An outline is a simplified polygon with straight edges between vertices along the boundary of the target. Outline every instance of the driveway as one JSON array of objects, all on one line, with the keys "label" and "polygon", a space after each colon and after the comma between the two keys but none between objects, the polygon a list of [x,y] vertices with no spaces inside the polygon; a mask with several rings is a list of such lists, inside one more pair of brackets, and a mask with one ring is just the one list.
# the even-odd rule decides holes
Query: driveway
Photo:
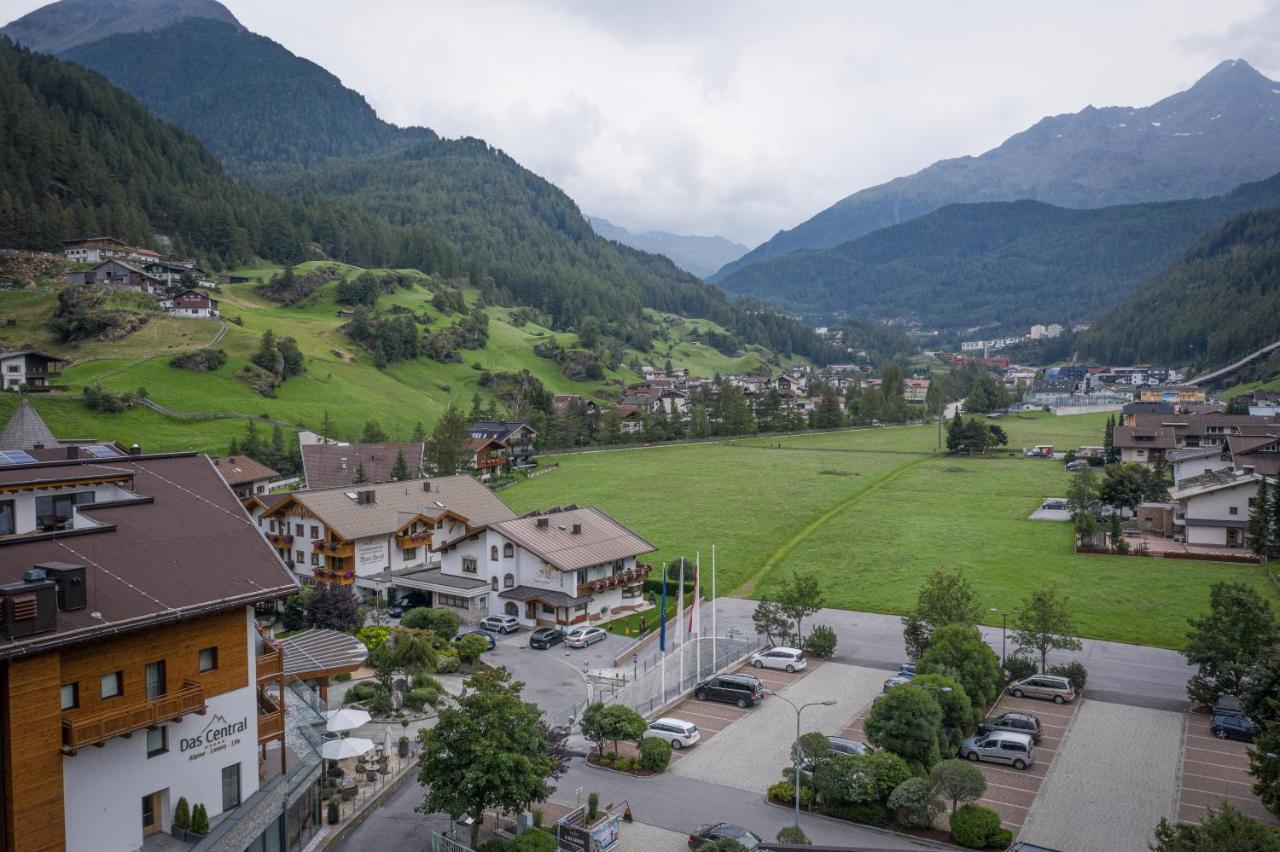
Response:
[{"label": "driveway", "polygon": [[[563,648],[558,646],[545,650],[530,649],[527,644],[527,634],[523,634],[523,642],[499,642],[493,650],[486,652],[483,658],[489,665],[505,667],[515,679],[525,684],[523,698],[536,704],[542,709],[549,724],[567,724],[571,716],[575,717],[587,698],[587,686],[581,669],[575,666],[572,656],[567,657]],[[579,653],[571,650],[570,655]]]},{"label": "driveway", "polygon": [[1088,700],[1080,708],[1024,824],[1018,839],[1051,848],[1102,852],[1119,849],[1146,849],[1159,819],[1173,817],[1183,725],[1182,713],[1131,707]]},{"label": "driveway", "polygon": [[[793,708],[778,697],[770,697],[752,709],[741,711],[728,705],[691,701],[683,708],[665,715],[677,716],[687,710],[689,720],[704,726],[692,716],[705,706],[711,712],[724,717],[722,707],[742,715],[692,749],[672,767],[672,772],[683,777],[722,784],[758,793],[780,780],[783,768],[790,764],[797,719]],[[886,672],[828,662],[816,666],[811,662],[809,670],[793,675],[766,669],[762,675],[768,679],[793,678],[793,682],[778,693],[798,705],[834,699],[839,703],[833,706],[812,706],[803,711],[801,730],[837,734],[880,692]]]}]

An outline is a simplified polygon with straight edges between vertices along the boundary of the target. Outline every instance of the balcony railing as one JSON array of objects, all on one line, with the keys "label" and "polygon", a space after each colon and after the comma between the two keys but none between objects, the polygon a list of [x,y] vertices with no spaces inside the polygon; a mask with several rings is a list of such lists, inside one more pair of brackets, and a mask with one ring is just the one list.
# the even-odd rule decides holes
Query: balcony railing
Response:
[{"label": "balcony railing", "polygon": [[133,732],[190,713],[204,713],[206,704],[202,685],[194,681],[186,680],[180,689],[152,699],[112,708],[77,718],[62,720],[63,744],[67,749],[76,749],[102,742],[110,738]]},{"label": "balcony railing", "polygon": [[313,546],[317,551],[327,555],[342,557],[350,557],[354,555],[354,545],[349,542],[328,541],[321,539],[317,539],[312,542]]},{"label": "balcony railing", "polygon": [[591,580],[578,586],[577,591],[578,596],[584,596],[594,593],[642,582],[651,571],[651,566],[640,564],[634,568]]},{"label": "balcony railing", "polygon": [[260,683],[265,680],[274,680],[280,678],[283,672],[283,652],[278,647],[256,657],[257,678]]},{"label": "balcony railing", "polygon": [[267,538],[268,542],[277,547],[288,547],[292,546],[294,539],[293,534],[281,533],[268,533]]},{"label": "balcony railing", "polygon": [[398,548],[405,549],[412,549],[421,546],[430,546],[432,542],[432,532],[421,532],[419,533],[406,533],[397,535],[395,540]]},{"label": "balcony railing", "polygon": [[279,737],[284,733],[284,711],[280,704],[269,695],[260,689],[258,693],[258,739],[260,744]]},{"label": "balcony railing", "polygon": [[345,568],[333,569],[325,565],[313,566],[313,575],[316,580],[320,582],[347,585],[354,583],[355,577],[354,569],[350,568]]}]

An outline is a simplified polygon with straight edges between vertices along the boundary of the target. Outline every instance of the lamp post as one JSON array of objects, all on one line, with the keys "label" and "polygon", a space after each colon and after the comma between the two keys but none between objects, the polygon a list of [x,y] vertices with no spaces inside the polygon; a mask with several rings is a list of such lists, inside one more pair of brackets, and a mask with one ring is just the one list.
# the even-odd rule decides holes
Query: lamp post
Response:
[{"label": "lamp post", "polygon": [[1006,611],[996,608],[990,608],[989,612],[1000,613],[1002,617],[1002,640],[1001,663],[1003,669],[1006,663],[1007,617],[1010,614],[1021,614],[1021,612],[1016,610]]},{"label": "lamp post", "polygon": [[794,768],[793,783],[795,790],[794,813],[794,826],[799,829],[800,799],[800,754],[799,741],[801,734],[801,714],[804,709],[814,706],[834,706],[838,700],[832,699],[798,705],[771,689],[767,689],[766,693],[782,700],[792,707],[796,713],[796,738],[793,748],[793,764]]}]

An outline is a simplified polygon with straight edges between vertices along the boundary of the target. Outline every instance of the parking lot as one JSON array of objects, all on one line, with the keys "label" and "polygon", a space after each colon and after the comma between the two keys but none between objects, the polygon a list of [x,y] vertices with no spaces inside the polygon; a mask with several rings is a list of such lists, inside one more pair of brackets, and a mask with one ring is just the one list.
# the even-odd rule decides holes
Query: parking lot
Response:
[{"label": "parking lot", "polygon": [[[605,639],[580,649],[569,648],[562,643],[536,653],[556,654],[567,660],[580,671],[585,667],[594,672],[613,668],[613,660],[635,642],[635,637],[627,637],[609,633]],[[507,634],[492,633],[497,643],[508,648],[527,647],[532,629],[523,627],[519,631]]]},{"label": "parking lot", "polygon": [[1217,739],[1210,730],[1208,714],[1192,713],[1186,715],[1186,721],[1177,817],[1182,822],[1199,822],[1205,815],[1208,807],[1219,808],[1224,800],[1250,817],[1276,824],[1277,820],[1269,814],[1251,790],[1252,780],[1248,773],[1248,744],[1238,741]]}]

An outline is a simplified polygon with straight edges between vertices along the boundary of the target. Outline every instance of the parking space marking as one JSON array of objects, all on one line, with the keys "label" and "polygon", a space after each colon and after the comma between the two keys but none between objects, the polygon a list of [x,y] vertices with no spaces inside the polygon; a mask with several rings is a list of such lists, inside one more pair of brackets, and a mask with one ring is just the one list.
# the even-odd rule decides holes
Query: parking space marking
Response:
[{"label": "parking space marking", "polygon": [[1242,742],[1217,738],[1211,730],[1209,717],[1203,713],[1189,713],[1186,718],[1186,730],[1183,745],[1183,768],[1178,798],[1177,817],[1181,822],[1195,822],[1203,818],[1209,808],[1218,809],[1223,802],[1229,802],[1246,815],[1273,824],[1280,824],[1278,820],[1266,810],[1252,791],[1252,779],[1249,775],[1248,745]]}]

